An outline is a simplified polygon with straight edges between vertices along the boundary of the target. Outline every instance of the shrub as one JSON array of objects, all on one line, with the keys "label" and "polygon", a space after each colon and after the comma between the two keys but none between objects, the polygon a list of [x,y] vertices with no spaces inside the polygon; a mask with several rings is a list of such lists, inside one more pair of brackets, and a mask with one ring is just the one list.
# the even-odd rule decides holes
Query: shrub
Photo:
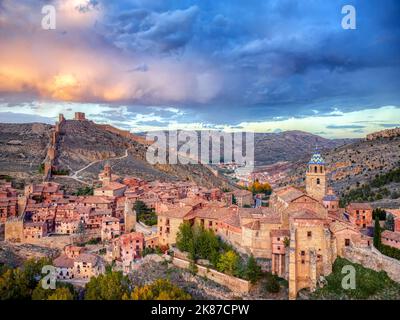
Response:
[{"label": "shrub", "polygon": [[268,273],[266,279],[265,288],[267,292],[272,293],[278,293],[280,290],[280,285],[278,279],[279,278],[275,275]]}]

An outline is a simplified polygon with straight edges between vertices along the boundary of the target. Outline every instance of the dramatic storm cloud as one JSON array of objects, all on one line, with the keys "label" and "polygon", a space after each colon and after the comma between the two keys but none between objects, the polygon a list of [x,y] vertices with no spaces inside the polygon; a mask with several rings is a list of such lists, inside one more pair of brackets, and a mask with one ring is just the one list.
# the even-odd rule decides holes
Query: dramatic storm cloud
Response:
[{"label": "dramatic storm cloud", "polygon": [[[81,109],[100,121],[109,122],[134,130],[180,127],[188,128],[247,129],[267,131],[302,129],[329,136],[361,136],[372,130],[395,126],[399,121],[400,93],[400,5],[397,0],[351,1],[356,9],[357,30],[343,30],[341,24],[341,9],[348,1],[331,0],[327,1],[264,0],[232,1],[146,0],[118,1],[83,0],[21,1],[1,0],[0,6],[0,116],[2,121],[25,121],[51,118],[59,111],[66,113]],[[42,6],[52,3],[56,8],[57,30],[41,29]]]}]

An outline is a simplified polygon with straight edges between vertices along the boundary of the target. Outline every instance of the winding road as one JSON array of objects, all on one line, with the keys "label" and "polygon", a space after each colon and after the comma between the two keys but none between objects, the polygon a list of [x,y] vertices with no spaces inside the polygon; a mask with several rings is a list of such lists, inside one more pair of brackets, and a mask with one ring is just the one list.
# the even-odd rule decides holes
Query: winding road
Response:
[{"label": "winding road", "polygon": [[100,162],[107,161],[117,160],[121,160],[128,157],[129,153],[127,152],[133,147],[130,147],[126,149],[123,156],[114,157],[106,159],[96,160],[89,163],[89,164],[82,168],[76,171],[68,176],[64,176],[64,178],[68,178],[73,179],[79,182],[84,184],[89,185],[89,183],[80,179],[79,179],[78,175],[80,175],[80,173],[84,171],[93,165]]}]

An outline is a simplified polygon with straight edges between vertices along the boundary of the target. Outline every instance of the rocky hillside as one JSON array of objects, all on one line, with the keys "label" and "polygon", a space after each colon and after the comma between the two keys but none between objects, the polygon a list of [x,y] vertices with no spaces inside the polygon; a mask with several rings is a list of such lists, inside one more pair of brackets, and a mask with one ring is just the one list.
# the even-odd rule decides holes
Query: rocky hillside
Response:
[{"label": "rocky hillside", "polygon": [[[398,183],[392,182],[386,184],[378,183],[372,183],[377,177],[382,176],[400,167],[400,136],[392,136],[390,137],[381,137],[376,139],[359,141],[345,146],[337,147],[322,153],[325,160],[329,168],[331,184],[340,195],[347,195],[351,190],[364,185],[368,186],[372,184],[372,188],[377,185],[376,190],[372,190],[375,195],[381,194],[382,198],[373,196],[370,200],[378,205],[400,205],[400,199],[397,199],[396,193],[400,191],[400,187]],[[304,180],[307,158],[303,158],[297,162],[294,170],[289,175],[281,184],[295,184],[300,185],[304,184]]]},{"label": "rocky hillside", "polygon": [[304,157],[308,157],[314,151],[316,146],[321,150],[327,150],[356,141],[351,139],[326,139],[317,135],[301,131],[284,131],[286,132],[274,133],[255,133],[255,160],[256,166],[269,165],[281,161],[296,161]]},{"label": "rocky hillside", "polygon": [[1,151],[0,156],[0,175],[9,175],[16,178],[27,179],[31,177],[34,178],[37,174],[38,167],[46,155],[47,146],[49,142],[49,134],[51,127],[50,125],[35,123],[31,123],[27,124],[0,124],[0,147]]},{"label": "rocky hillside", "polygon": [[[150,180],[158,179],[165,180],[183,180],[194,181],[205,186],[222,186],[227,183],[223,178],[217,177],[208,169],[200,165],[161,165],[152,166],[145,159],[146,150],[148,146],[131,137],[98,125],[91,121],[83,121],[67,120],[63,122],[57,144],[57,154],[54,164],[58,170],[64,170],[69,171],[69,175],[79,179],[71,177],[55,177],[56,181],[77,187],[82,183],[78,180],[90,183],[96,180],[98,174],[103,168],[104,164],[108,161],[111,165],[114,172],[119,175],[129,175]],[[51,134],[52,126],[41,124],[2,124],[0,128],[0,142],[2,149],[0,160],[0,174],[7,175],[24,182],[39,181],[43,178],[38,172],[38,168],[45,158],[47,149]]]}]

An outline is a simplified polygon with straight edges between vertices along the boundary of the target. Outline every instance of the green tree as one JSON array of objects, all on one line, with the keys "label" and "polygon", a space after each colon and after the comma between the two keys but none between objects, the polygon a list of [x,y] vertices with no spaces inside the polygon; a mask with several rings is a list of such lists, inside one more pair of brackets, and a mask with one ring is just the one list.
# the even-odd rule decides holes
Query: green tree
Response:
[{"label": "green tree", "polygon": [[375,217],[374,234],[373,242],[375,249],[376,247],[379,251],[381,244],[381,229],[379,221],[379,217],[377,214]]},{"label": "green tree", "polygon": [[217,263],[219,255],[219,242],[217,238],[212,230],[206,230],[199,226],[194,226],[194,241],[196,248],[196,254],[199,258],[206,259],[210,260],[213,264]]},{"label": "green tree", "polygon": [[139,200],[135,201],[133,209],[135,210],[137,217],[138,220],[146,224],[147,225],[153,225],[157,224],[157,216],[153,210],[147,207],[147,206],[143,201]]},{"label": "green tree", "polygon": [[389,214],[386,215],[385,228],[386,229],[390,231],[394,231],[394,228],[395,224],[393,215],[389,213]]},{"label": "green tree", "polygon": [[232,204],[236,205],[237,203],[236,197],[232,194]]},{"label": "green tree", "polygon": [[137,215],[145,214],[150,212],[151,211],[143,201],[139,200],[136,200],[134,204],[134,210],[135,210]]},{"label": "green tree", "polygon": [[92,277],[85,287],[85,291],[84,300],[118,300],[122,299],[123,295],[129,293],[130,288],[131,284],[129,279],[120,272],[107,272],[109,273],[99,275],[98,277]]},{"label": "green tree", "polygon": [[249,257],[246,265],[245,274],[246,278],[253,284],[255,284],[260,278],[262,273],[261,272],[261,267],[257,264],[256,260],[253,255],[249,255],[251,256]]},{"label": "green tree", "polygon": [[12,300],[29,299],[31,295],[31,290],[28,283],[27,278],[23,271],[18,268],[16,269],[9,269],[5,272],[4,272],[0,278],[0,300]]},{"label": "green tree", "polygon": [[159,279],[149,285],[147,285],[140,287],[136,287],[129,295],[125,295],[123,299],[130,300],[190,300],[191,296],[180,288],[172,284],[169,280],[163,279]]},{"label": "green tree", "polygon": [[267,274],[265,286],[266,291],[270,293],[278,293],[280,290],[280,286],[276,275],[271,274]]},{"label": "green tree", "polygon": [[32,293],[31,299],[34,300],[47,300],[48,296],[55,290],[48,289],[44,289],[40,280]]},{"label": "green tree", "polygon": [[42,163],[38,166],[38,172],[39,174],[43,174],[44,172],[45,165],[46,164]]},{"label": "green tree", "polygon": [[193,233],[192,228],[189,222],[183,222],[179,227],[178,232],[176,238],[176,245],[178,249],[185,252],[189,252],[190,246],[191,246],[190,242],[193,241]]},{"label": "green tree", "polygon": [[75,193],[75,195],[79,196],[92,195],[94,194],[94,188],[89,186],[85,186],[85,187],[80,188],[79,187]]},{"label": "green tree", "polygon": [[66,287],[60,287],[55,290],[49,295],[47,300],[73,300],[74,298],[74,297],[70,290]]},{"label": "green tree", "polygon": [[235,275],[238,270],[239,266],[239,258],[238,254],[234,251],[230,250],[220,255],[219,260],[217,264],[217,269],[221,272],[231,275]]},{"label": "green tree", "polygon": [[375,216],[378,216],[380,221],[386,220],[386,211],[380,208],[377,208],[373,210],[373,219],[375,219]]}]

